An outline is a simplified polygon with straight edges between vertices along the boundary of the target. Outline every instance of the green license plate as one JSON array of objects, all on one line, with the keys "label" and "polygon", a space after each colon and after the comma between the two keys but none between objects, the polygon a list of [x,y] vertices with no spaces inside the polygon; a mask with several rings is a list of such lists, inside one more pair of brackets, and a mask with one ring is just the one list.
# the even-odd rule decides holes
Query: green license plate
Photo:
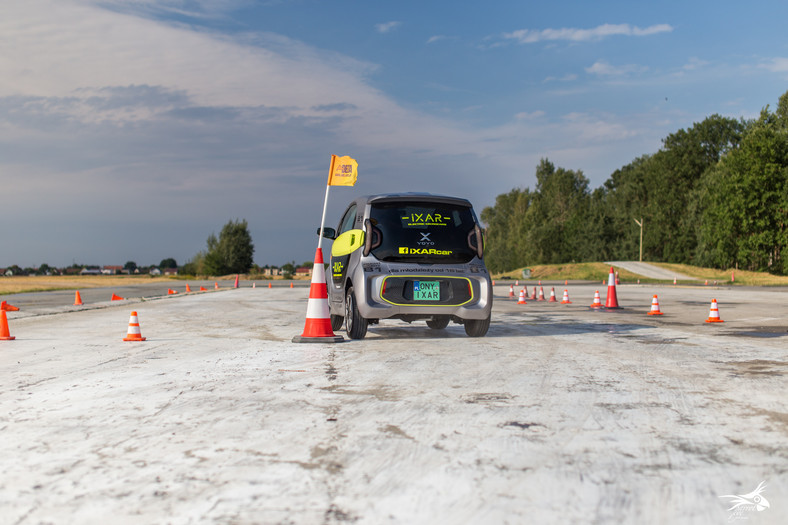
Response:
[{"label": "green license plate", "polygon": [[414,281],[413,295],[415,300],[429,300],[440,301],[440,283],[437,281]]}]

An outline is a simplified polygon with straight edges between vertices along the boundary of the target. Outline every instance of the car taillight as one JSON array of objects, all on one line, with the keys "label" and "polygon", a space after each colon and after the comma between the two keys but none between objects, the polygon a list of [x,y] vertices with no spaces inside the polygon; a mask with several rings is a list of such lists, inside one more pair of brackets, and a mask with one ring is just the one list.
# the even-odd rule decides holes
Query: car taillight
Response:
[{"label": "car taillight", "polygon": [[386,289],[386,284],[387,284],[385,280],[384,280],[381,291],[381,296],[385,295]]},{"label": "car taillight", "polygon": [[472,288],[471,282],[469,281],[467,282],[468,286],[469,297],[473,297]]}]

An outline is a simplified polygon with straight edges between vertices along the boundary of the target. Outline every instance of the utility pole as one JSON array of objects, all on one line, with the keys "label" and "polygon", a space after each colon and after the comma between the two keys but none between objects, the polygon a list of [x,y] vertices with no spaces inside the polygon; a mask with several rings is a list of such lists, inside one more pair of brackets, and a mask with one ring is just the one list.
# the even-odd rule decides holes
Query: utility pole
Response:
[{"label": "utility pole", "polygon": [[636,219],[632,219],[640,226],[640,241],[639,258],[639,262],[642,262],[643,248],[643,224],[644,220],[641,216],[640,222]]}]

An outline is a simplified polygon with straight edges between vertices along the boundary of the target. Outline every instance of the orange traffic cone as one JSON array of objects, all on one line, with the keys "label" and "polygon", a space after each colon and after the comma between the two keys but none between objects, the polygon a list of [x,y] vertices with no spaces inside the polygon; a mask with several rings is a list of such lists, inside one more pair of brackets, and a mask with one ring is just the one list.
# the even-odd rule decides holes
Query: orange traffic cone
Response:
[{"label": "orange traffic cone", "polygon": [[215,282],[215,289],[217,290],[219,289],[218,282]]},{"label": "orange traffic cone", "polygon": [[551,290],[550,297],[548,301],[549,302],[557,302],[557,299],[556,299],[554,287],[552,287]]},{"label": "orange traffic cone", "polygon": [[519,286],[519,280],[516,280],[515,282],[515,286]]},{"label": "orange traffic cone", "polygon": [[492,285],[493,287],[497,284],[495,284],[495,280],[492,280]]},{"label": "orange traffic cone", "polygon": [[0,340],[13,340],[16,338],[10,335],[6,311],[17,311],[20,309],[12,305],[7,304],[6,300],[5,301],[0,302]]},{"label": "orange traffic cone", "polygon": [[568,279],[565,279],[565,286],[569,285],[568,284]]},{"label": "orange traffic cone", "polygon": [[185,292],[189,293],[190,292],[192,291],[189,284],[187,282]]},{"label": "orange traffic cone", "polygon": [[114,293],[113,292],[111,299],[111,301],[124,300],[126,299],[124,298],[119,296]]},{"label": "orange traffic cone", "polygon": [[293,282],[290,282],[290,286],[288,287],[293,288],[294,288],[294,286]]},{"label": "orange traffic cone", "polygon": [[203,292],[206,291],[208,290],[205,287],[201,286],[200,285],[199,291]]},{"label": "orange traffic cone", "polygon": [[615,284],[618,285],[620,284],[619,276],[617,270],[615,273]]},{"label": "orange traffic cone", "polygon": [[590,305],[590,308],[602,308],[602,306],[600,294],[598,290],[594,292],[596,293],[595,294],[592,305]]},{"label": "orange traffic cone", "polygon": [[256,282],[253,282],[253,284],[252,288],[255,289],[256,287]]},{"label": "orange traffic cone", "polygon": [[168,288],[168,295],[177,294],[178,292]]},{"label": "orange traffic cone", "polygon": [[83,303],[81,299],[80,292],[78,291],[75,292],[75,297],[74,306],[79,306],[83,305]]},{"label": "orange traffic cone", "polygon": [[719,315],[718,307],[716,299],[712,299],[710,309],[709,318],[704,322],[709,323],[717,323],[724,322]]},{"label": "orange traffic cone", "polygon": [[509,296],[512,300],[514,297],[514,286],[512,285],[510,285]]},{"label": "orange traffic cone", "polygon": [[708,280],[705,280],[704,286],[708,286]]},{"label": "orange traffic cone", "polygon": [[334,334],[331,325],[323,258],[322,249],[318,247],[316,251],[307,309],[306,319],[304,332],[299,336],[295,336],[291,341],[297,343],[307,343],[340,342],[344,341],[344,337]]},{"label": "orange traffic cone", "polygon": [[272,284],[270,281],[268,284],[268,288],[270,289],[272,288]]},{"label": "orange traffic cone", "polygon": [[137,312],[132,310],[131,314],[127,333],[127,337],[123,338],[123,341],[144,341],[147,339],[141,336],[141,331]]},{"label": "orange traffic cone", "polygon": [[527,304],[525,297],[525,291],[524,289],[520,291],[519,295],[519,299],[517,303],[518,304]]},{"label": "orange traffic cone", "polygon": [[239,275],[236,275],[234,284],[234,288],[238,288],[239,286]]},{"label": "orange traffic cone", "polygon": [[539,294],[537,300],[538,301],[545,301],[544,290],[543,292],[543,287],[540,286],[539,289]]},{"label": "orange traffic cone", "polygon": [[568,291],[569,290],[565,289],[563,294],[563,298],[562,299],[561,304],[572,304],[572,303],[569,299]]},{"label": "orange traffic cone", "polygon": [[537,290],[536,285],[534,288],[531,296],[530,299],[535,300],[537,299]]},{"label": "orange traffic cone", "polygon": [[660,310],[660,308],[657,295],[654,295],[652,301],[651,309],[648,313],[647,315],[663,315],[663,314]]},{"label": "orange traffic cone", "polygon": [[613,267],[611,266],[608,281],[608,288],[606,300],[605,308],[610,309],[620,309],[620,307],[617,300],[616,289],[615,275]]}]

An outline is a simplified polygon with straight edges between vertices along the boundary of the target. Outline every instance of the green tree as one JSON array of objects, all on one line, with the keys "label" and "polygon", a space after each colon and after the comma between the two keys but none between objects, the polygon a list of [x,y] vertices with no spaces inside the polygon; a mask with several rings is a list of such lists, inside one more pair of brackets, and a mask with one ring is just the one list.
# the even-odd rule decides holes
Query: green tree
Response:
[{"label": "green tree", "polygon": [[138,267],[135,261],[127,261],[124,266],[124,270],[125,269],[129,271],[129,273],[134,273],[134,272]]},{"label": "green tree", "polygon": [[222,228],[218,238],[212,233],[207,240],[207,250],[203,261],[205,272],[211,275],[222,275],[230,273],[245,273],[251,268],[253,261],[254,248],[246,220],[231,221]]},{"label": "green tree", "polygon": [[172,258],[166,258],[161,261],[159,265],[159,268],[164,269],[179,268],[178,267],[176,260]]}]

